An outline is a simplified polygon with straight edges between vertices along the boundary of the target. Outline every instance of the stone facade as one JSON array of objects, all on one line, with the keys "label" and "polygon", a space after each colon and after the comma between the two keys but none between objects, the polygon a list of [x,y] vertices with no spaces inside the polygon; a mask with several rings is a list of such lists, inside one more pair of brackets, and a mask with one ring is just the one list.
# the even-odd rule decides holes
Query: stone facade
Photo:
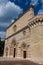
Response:
[{"label": "stone facade", "polygon": [[34,59],[42,58],[43,60],[43,14],[40,14],[36,16],[34,16],[34,10],[32,6],[20,17],[12,24],[7,28],[6,35],[5,46],[4,53],[4,57],[18,58],[23,59],[25,58],[26,59],[32,58],[31,59],[33,58]]}]

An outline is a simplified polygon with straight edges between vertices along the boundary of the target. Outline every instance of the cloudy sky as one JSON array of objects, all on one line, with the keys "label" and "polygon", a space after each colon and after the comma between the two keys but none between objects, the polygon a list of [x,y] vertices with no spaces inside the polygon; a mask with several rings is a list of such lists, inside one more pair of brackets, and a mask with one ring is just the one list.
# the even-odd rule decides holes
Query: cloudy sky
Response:
[{"label": "cloudy sky", "polygon": [[[5,38],[6,33],[6,29],[15,19],[19,17],[19,15],[21,15],[26,9],[27,11],[27,9],[30,5],[34,5],[34,13],[35,15],[40,14],[42,14],[43,12],[43,0],[0,0],[0,36],[1,38]],[[36,10],[37,10],[37,11],[36,12]]]}]

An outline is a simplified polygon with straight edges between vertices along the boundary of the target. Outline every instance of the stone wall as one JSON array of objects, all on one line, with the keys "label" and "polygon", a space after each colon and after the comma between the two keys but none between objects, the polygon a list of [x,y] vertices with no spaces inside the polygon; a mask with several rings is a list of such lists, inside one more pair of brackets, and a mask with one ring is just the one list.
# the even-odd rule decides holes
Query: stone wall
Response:
[{"label": "stone wall", "polygon": [[[30,11],[28,11],[26,14],[24,14],[25,15],[18,20],[12,26],[7,29],[7,34],[6,34],[6,37],[8,37],[5,42],[5,50],[4,50],[4,57],[13,57],[14,58],[13,55],[14,55],[14,48],[16,48],[16,55],[15,58],[21,58],[22,59],[23,58],[23,51],[26,51],[26,58],[37,58],[38,59],[38,58],[43,58],[43,15],[37,15],[37,16],[35,16],[32,14],[30,17],[29,14],[31,12],[33,13],[33,11],[31,11],[31,8]],[[17,25],[17,30],[15,31],[13,30],[13,27],[16,24]],[[31,20],[28,19],[30,18]],[[33,16],[31,17],[31,16]],[[33,18],[32,17],[33,17]],[[32,19],[31,18],[32,18]],[[16,26],[15,26],[16,27]],[[14,33],[14,34],[13,33]],[[12,35],[13,34],[13,35]],[[11,35],[11,36],[10,35]],[[10,37],[9,37],[10,36]]]}]

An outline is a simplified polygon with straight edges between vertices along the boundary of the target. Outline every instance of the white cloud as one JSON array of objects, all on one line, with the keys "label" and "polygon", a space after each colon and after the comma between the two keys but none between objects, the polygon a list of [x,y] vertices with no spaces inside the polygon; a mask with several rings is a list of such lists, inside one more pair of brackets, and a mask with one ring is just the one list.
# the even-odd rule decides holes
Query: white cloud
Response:
[{"label": "white cloud", "polygon": [[[6,22],[4,21],[8,22],[15,18],[17,18],[19,14],[23,12],[23,8],[22,10],[20,7],[9,1],[6,1],[7,3],[3,5],[1,3],[0,8],[0,21]],[[4,1],[6,0],[2,0]]]},{"label": "white cloud", "polygon": [[43,9],[40,9],[38,13],[39,14],[43,14]]},{"label": "white cloud", "polygon": [[1,20],[3,17],[4,21],[6,18],[6,20],[10,19],[15,18],[21,13],[22,13],[22,9],[18,6],[13,3],[12,4],[9,0],[5,6],[2,5],[0,8],[0,16]]},{"label": "white cloud", "polygon": [[41,0],[42,4],[42,5],[39,11],[38,10],[38,14],[43,14],[43,0]]},{"label": "white cloud", "polygon": [[42,2],[42,10],[43,8],[43,0],[41,0]]},{"label": "white cloud", "polygon": [[2,24],[2,22],[0,22],[0,26],[3,27],[7,27],[10,23],[9,21],[8,23],[6,22]]},{"label": "white cloud", "polygon": [[6,39],[5,38],[6,34],[5,36],[6,33],[2,31],[0,32],[0,36],[2,39]]},{"label": "white cloud", "polygon": [[38,0],[31,0],[31,4],[33,5],[37,5],[38,4]]},{"label": "white cloud", "polygon": [[6,4],[9,0],[0,0],[0,5],[2,5]]},{"label": "white cloud", "polygon": [[[23,12],[23,9],[22,9],[18,6],[12,2],[8,0],[0,0],[0,26],[5,27],[5,28],[9,25],[12,20],[14,20],[14,18],[17,18],[19,14]],[[3,37],[5,36],[5,32],[1,32],[0,30],[0,36]],[[6,23],[5,24],[5,22],[6,22]]]},{"label": "white cloud", "polygon": [[43,3],[43,0],[42,1]]},{"label": "white cloud", "polygon": [[12,19],[11,21],[13,24],[14,20],[14,19]]}]

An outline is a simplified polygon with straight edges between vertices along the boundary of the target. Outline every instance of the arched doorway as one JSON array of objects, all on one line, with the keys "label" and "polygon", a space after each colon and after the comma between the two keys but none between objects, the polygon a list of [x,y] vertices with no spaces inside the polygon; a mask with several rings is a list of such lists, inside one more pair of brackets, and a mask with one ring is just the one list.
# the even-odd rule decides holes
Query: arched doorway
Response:
[{"label": "arched doorway", "polygon": [[10,56],[11,56],[15,58],[16,56],[16,44],[15,40],[13,40],[10,47]]},{"label": "arched doorway", "polygon": [[26,58],[27,56],[27,52],[26,47],[27,49],[26,45],[27,44],[23,42],[22,46],[21,44],[22,54],[23,58]]}]

